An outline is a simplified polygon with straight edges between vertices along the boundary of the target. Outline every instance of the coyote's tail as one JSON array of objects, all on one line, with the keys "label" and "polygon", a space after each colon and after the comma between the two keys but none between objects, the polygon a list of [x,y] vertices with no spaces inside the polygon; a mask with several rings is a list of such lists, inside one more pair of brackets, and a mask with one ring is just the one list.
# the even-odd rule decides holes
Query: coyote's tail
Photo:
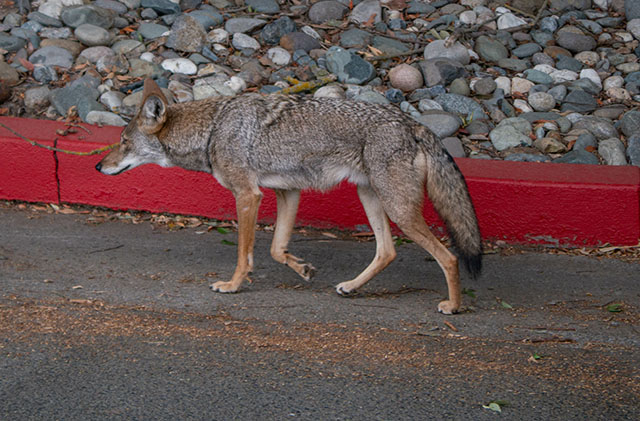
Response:
[{"label": "coyote's tail", "polygon": [[443,147],[432,133],[425,134],[421,133],[418,139],[424,150],[427,160],[427,179],[426,186],[429,197],[435,209],[445,223],[452,240],[452,245],[465,268],[474,279],[479,276],[482,268],[482,242],[474,208],[463,176],[450,154]]}]

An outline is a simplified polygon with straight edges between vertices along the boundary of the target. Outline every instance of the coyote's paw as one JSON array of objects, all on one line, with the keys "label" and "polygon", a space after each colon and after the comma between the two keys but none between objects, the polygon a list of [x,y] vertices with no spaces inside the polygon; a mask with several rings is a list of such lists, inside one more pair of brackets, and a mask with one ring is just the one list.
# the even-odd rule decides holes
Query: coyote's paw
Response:
[{"label": "coyote's paw", "polygon": [[454,304],[452,301],[448,300],[444,300],[439,303],[438,307],[438,311],[441,313],[449,315],[452,314],[457,313],[459,309],[459,305]]},{"label": "coyote's paw", "polygon": [[299,273],[302,278],[306,281],[310,281],[313,276],[315,276],[316,272],[317,271],[315,267],[308,263],[305,263],[302,267],[302,269],[300,273]]},{"label": "coyote's paw", "polygon": [[356,293],[356,289],[351,287],[349,282],[342,282],[336,286],[336,292],[340,295],[345,297],[354,295]]},{"label": "coyote's paw", "polygon": [[238,288],[237,286],[232,283],[234,282],[226,282],[220,281],[210,285],[210,287],[213,291],[221,293],[233,293],[237,292]]}]

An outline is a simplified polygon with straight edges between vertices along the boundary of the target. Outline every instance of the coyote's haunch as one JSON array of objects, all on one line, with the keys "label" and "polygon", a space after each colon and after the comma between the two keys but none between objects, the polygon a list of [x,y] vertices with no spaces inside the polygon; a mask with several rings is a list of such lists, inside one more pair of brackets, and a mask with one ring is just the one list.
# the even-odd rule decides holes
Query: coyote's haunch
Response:
[{"label": "coyote's haunch", "polygon": [[251,94],[230,98],[210,98],[199,101],[169,105],[157,84],[148,78],[144,86],[144,99],[139,113],[123,131],[120,145],[105,156],[95,168],[105,174],[116,175],[145,163],[155,163],[165,167],[174,166],[210,173],[225,187],[231,190],[236,200],[239,233],[237,266],[230,282],[215,282],[211,287],[216,292],[236,292],[253,267],[253,252],[257,214],[262,195],[259,186],[274,189],[277,199],[277,218],[271,253],[274,259],[289,266],[307,281],[313,276],[316,268],[288,252],[288,244],[293,228],[302,189],[328,189],[345,179],[357,185],[359,195],[376,238],[376,255],[367,268],[354,279],[337,285],[336,291],[344,296],[356,290],[385,268],[396,256],[388,219],[394,221],[408,237],[432,254],[444,272],[450,298],[439,303],[438,308],[443,313],[454,313],[460,308],[461,296],[457,258],[431,233],[422,216],[425,185],[435,208],[445,222],[458,255],[472,276],[478,276],[481,269],[481,239],[473,206],[463,177],[453,160],[432,132],[393,107],[337,99]]}]

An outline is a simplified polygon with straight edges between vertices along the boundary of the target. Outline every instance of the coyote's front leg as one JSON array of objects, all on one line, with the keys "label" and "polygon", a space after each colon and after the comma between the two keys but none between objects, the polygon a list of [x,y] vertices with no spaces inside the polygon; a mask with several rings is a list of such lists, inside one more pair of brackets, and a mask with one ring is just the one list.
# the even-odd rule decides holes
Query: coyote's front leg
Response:
[{"label": "coyote's front leg", "polygon": [[257,215],[262,195],[257,186],[254,190],[245,190],[235,193],[238,221],[238,256],[237,265],[231,281],[225,282],[221,281],[215,283],[210,286],[213,291],[225,293],[232,293],[237,291],[244,279],[248,279],[249,274],[253,268],[253,253],[255,237],[255,228],[257,221]]},{"label": "coyote's front leg", "polygon": [[277,217],[274,235],[271,247],[271,255],[277,262],[282,263],[290,267],[308,282],[314,275],[316,270],[312,265],[297,257],[289,253],[287,249],[294,225],[300,197],[300,190],[277,190],[276,188],[275,192],[277,200]]}]

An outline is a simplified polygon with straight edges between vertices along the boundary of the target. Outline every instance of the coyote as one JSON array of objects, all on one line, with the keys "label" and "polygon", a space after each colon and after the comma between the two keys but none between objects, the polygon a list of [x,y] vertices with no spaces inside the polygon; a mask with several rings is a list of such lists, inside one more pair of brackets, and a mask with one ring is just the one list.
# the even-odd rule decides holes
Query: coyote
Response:
[{"label": "coyote", "polygon": [[[154,163],[164,167],[177,166],[190,170],[210,173],[235,196],[239,231],[237,265],[231,281],[211,284],[211,290],[228,293],[236,292],[252,270],[255,228],[262,187],[274,189],[277,200],[277,218],[270,253],[275,260],[290,267],[307,281],[314,275],[315,267],[288,252],[288,243],[294,226],[301,189],[327,190],[344,180],[354,183],[376,239],[376,255],[366,269],[352,280],[336,285],[337,294],[348,295],[363,285],[393,261],[396,255],[389,224],[389,218],[412,240],[432,254],[445,274],[449,298],[439,303],[438,310],[446,314],[458,312],[461,302],[458,257],[475,279],[481,271],[482,245],[474,209],[463,177],[455,163],[432,132],[393,107],[346,100],[298,96],[246,94],[235,97],[215,98],[170,105],[155,81],[146,79],[141,108],[122,133],[120,144],[95,166],[102,174],[115,175],[143,164]],[[457,258],[431,233],[422,216],[425,185],[433,205],[446,224]]]}]

